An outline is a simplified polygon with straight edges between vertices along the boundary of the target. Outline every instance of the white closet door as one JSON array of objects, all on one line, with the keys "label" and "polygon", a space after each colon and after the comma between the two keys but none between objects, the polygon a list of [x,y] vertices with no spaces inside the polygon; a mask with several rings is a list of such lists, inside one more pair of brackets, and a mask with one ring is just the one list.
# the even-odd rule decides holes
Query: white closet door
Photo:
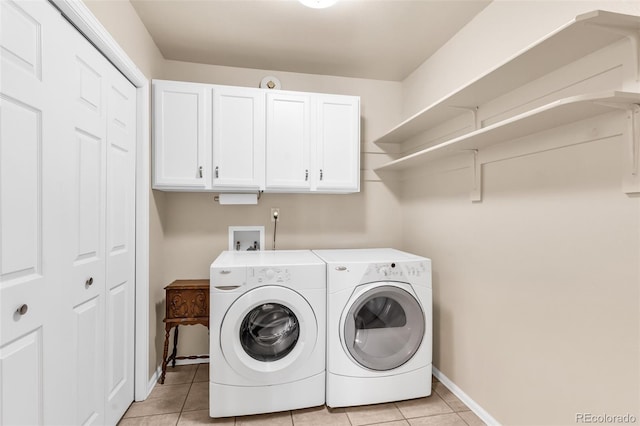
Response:
[{"label": "white closet door", "polygon": [[70,279],[65,282],[72,319],[70,339],[73,350],[72,362],[75,366],[73,377],[74,387],[72,397],[75,404],[74,416],[75,424],[103,424],[104,420],[105,298],[105,230],[106,182],[106,139],[108,71],[109,63],[85,40],[70,27],[73,68],[71,117],[73,122],[69,129],[72,133],[68,144],[71,171],[67,185],[70,199],[69,210],[69,237],[64,241],[68,246],[69,260],[72,270]]},{"label": "white closet door", "polygon": [[62,216],[67,208],[64,190],[58,180],[59,165],[43,159],[60,155],[56,149],[67,110],[58,101],[62,95],[60,83],[68,71],[55,53],[60,43],[60,14],[47,2],[18,2],[2,0],[0,6],[0,243],[0,423],[5,425],[22,424],[70,424],[70,404],[68,400],[70,363],[65,339],[70,331],[50,324],[61,323],[67,317],[61,308],[63,296],[59,286],[64,264],[59,244],[65,236],[55,218]]},{"label": "white closet door", "polygon": [[0,424],[116,424],[133,399],[134,262],[135,206],[135,88],[71,26],[49,2],[0,0],[0,309]]},{"label": "white closet door", "polygon": [[109,84],[107,92],[107,177],[106,222],[106,385],[106,424],[116,424],[133,400],[134,384],[134,359],[135,229],[135,158],[136,136],[136,91],[132,84],[128,81],[113,67],[109,67]]}]

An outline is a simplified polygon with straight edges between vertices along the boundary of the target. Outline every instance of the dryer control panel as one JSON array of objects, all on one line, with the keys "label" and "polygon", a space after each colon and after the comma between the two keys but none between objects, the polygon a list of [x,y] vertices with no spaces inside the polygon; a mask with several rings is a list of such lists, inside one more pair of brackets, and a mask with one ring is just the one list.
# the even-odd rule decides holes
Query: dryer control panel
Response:
[{"label": "dryer control panel", "polygon": [[390,262],[370,264],[366,270],[361,283],[387,280],[392,281],[419,283],[430,278],[430,270],[428,262],[422,261],[410,262],[405,261],[401,262]]}]

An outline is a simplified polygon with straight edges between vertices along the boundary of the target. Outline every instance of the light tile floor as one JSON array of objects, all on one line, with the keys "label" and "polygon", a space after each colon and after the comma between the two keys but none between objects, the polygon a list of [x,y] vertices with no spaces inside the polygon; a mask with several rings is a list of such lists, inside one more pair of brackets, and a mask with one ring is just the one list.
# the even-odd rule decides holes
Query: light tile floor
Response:
[{"label": "light tile floor", "polygon": [[347,426],[374,425],[397,426],[475,426],[484,424],[477,416],[443,385],[434,378],[432,395],[428,397],[398,402],[336,409],[329,409],[325,406],[315,407],[306,409],[268,414],[219,419],[211,419],[208,414],[208,388],[209,364],[205,364],[168,367],[164,385],[157,384],[146,401],[133,403],[119,423],[120,426],[185,426],[218,424],[222,425],[309,426]]}]

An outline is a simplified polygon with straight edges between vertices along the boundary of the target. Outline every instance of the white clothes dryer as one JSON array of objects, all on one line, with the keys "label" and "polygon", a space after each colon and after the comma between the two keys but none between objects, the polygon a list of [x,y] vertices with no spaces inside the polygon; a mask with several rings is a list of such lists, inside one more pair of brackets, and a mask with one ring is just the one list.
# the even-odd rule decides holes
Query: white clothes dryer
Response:
[{"label": "white clothes dryer", "polygon": [[210,270],[211,305],[210,318],[210,416],[215,418],[273,412],[324,405],[325,388],[326,267],[324,263],[309,250],[301,251],[260,251],[250,252],[224,251],[212,264]]},{"label": "white clothes dryer", "polygon": [[331,407],[353,406],[403,400],[431,395],[432,353],[432,306],[431,263],[429,259],[392,249],[359,249],[355,250],[314,250],[316,254],[327,263],[327,365],[326,404]]}]

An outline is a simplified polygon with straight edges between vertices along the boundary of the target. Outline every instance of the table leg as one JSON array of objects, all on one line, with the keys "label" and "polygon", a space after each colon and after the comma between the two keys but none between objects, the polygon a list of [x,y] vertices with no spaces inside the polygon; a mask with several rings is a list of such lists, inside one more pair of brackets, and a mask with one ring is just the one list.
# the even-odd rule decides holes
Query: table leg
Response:
[{"label": "table leg", "polygon": [[165,328],[166,332],[165,331],[164,352],[163,350],[162,373],[159,382],[161,383],[159,384],[164,384],[166,374],[167,360],[169,337],[171,326],[170,324],[165,324]]},{"label": "table leg", "polygon": [[178,340],[178,330],[179,326],[177,325],[175,326],[174,335],[174,344],[172,354],[171,356],[172,360],[172,367],[175,367],[176,363],[177,350]]}]

